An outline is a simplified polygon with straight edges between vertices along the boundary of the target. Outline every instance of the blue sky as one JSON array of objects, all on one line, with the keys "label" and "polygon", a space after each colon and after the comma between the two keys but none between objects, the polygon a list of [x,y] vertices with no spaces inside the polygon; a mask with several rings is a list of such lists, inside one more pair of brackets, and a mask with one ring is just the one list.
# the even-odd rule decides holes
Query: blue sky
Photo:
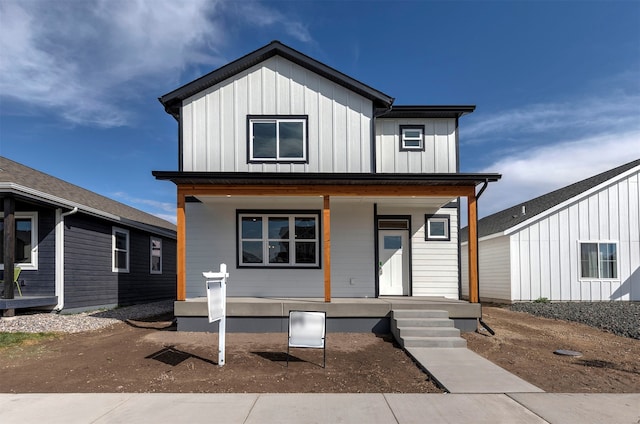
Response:
[{"label": "blue sky", "polygon": [[151,170],[177,170],[177,123],[164,110],[156,98],[276,39],[397,99],[395,104],[476,104],[476,111],[460,120],[461,172],[500,172],[504,180],[490,186],[478,203],[480,217],[640,157],[640,1],[533,1],[443,1],[309,1],[293,2],[189,0],[116,0],[34,1],[0,0],[0,155],[175,222],[175,185],[152,178]]}]

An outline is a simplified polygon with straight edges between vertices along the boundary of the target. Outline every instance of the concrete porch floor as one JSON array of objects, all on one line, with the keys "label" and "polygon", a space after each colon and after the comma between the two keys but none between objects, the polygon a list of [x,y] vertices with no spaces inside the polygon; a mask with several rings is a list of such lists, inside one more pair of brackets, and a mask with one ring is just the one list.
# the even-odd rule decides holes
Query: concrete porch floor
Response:
[{"label": "concrete porch floor", "polygon": [[[335,298],[328,302],[321,298],[233,297],[228,297],[227,302],[227,332],[286,332],[289,310],[322,311],[327,313],[327,331],[389,333],[389,317],[393,309],[418,309],[447,311],[455,326],[462,331],[476,331],[477,319],[481,317],[481,305],[461,300],[449,299],[442,297],[391,297],[369,298]],[[207,301],[206,296],[174,302],[174,313],[178,321],[178,331],[217,331],[217,323],[209,324],[207,318]]]}]

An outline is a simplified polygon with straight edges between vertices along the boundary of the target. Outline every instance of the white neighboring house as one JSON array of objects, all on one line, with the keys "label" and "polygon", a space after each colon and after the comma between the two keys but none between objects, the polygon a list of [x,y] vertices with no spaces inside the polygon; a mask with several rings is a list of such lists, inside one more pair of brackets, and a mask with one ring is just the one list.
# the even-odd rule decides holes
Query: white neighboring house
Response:
[{"label": "white neighboring house", "polygon": [[[552,301],[604,301],[617,300],[640,301],[640,159],[488,216],[478,221],[480,299],[484,301],[517,302],[546,298]],[[462,286],[463,297],[469,294],[464,283],[468,278],[467,266],[463,259]],[[461,233],[463,257],[467,257],[465,246],[469,240],[465,227]]]}]

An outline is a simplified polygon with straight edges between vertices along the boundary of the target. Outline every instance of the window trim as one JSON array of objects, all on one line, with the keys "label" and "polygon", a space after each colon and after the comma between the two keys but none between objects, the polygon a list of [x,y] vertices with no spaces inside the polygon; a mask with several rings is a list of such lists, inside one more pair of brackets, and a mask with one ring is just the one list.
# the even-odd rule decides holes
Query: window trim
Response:
[{"label": "window trim", "polygon": [[[322,231],[321,210],[254,210],[238,209],[236,212],[236,264],[237,268],[252,269],[322,269]],[[263,254],[263,261],[258,264],[242,263],[242,227],[241,220],[243,216],[260,216],[263,220],[263,225],[268,225],[268,218],[273,217],[287,217],[292,220],[298,217],[306,217],[313,216],[316,220],[316,236],[313,240],[316,244],[316,263],[310,264],[298,264],[294,263],[280,264],[268,262],[268,254]],[[290,230],[289,243],[291,243],[290,252],[292,258],[295,262],[295,231]],[[266,251],[269,241],[268,233],[264,234],[264,226],[262,239],[263,247],[263,253],[267,253]],[[309,239],[305,241],[313,241]]]},{"label": "window trim", "polygon": [[[619,242],[615,240],[578,240],[578,250],[577,255],[578,261],[578,280],[581,282],[585,282],[597,280],[600,281],[620,281],[620,272],[619,249]],[[584,277],[582,273],[582,244],[596,244],[598,255],[597,268],[598,266],[598,277]],[[611,244],[615,245],[616,256],[615,261],[616,262],[615,267],[616,277],[602,277],[602,272],[600,256],[599,257],[600,247],[603,244]]]},{"label": "window trim", "polygon": [[[425,152],[425,125],[399,125],[399,133],[400,151],[418,151]],[[415,130],[417,129],[421,131],[420,142],[420,146],[408,146],[404,143],[410,139],[405,139],[404,134],[404,130]],[[411,138],[410,140],[415,140],[415,138]]]},{"label": "window trim", "polygon": [[[150,274],[161,275],[163,272],[163,268],[162,251],[163,247],[162,238],[153,236],[150,236],[150,259],[149,270]],[[154,251],[153,247],[154,241],[159,242],[159,255],[154,256],[159,256],[160,260],[160,270],[153,270],[153,265]]]},{"label": "window trim", "polygon": [[[451,241],[451,234],[450,215],[442,214],[425,214],[425,241]],[[430,223],[433,221],[445,222],[445,235],[443,236],[438,235],[436,236],[432,235],[430,229]]]},{"label": "window trim", "polygon": [[[111,253],[112,257],[112,272],[121,273],[129,273],[130,269],[130,234],[129,230],[113,226],[112,229],[112,249]],[[116,233],[118,232],[126,234],[126,268],[116,268],[116,252],[122,249],[118,250],[116,246]]]},{"label": "window trim", "polygon": [[[31,223],[31,261],[28,263],[23,263],[15,262],[13,267],[18,267],[24,270],[38,270],[38,218],[38,211],[15,211],[14,216],[15,220],[22,219],[30,219]],[[0,270],[4,270],[4,258],[2,258],[2,263],[0,263]],[[4,212],[0,212],[0,219],[4,220]],[[1,235],[4,236],[4,231]]]},{"label": "window trim", "polygon": [[[309,134],[308,115],[247,115],[247,163],[300,163],[302,164],[309,163]],[[303,122],[303,158],[288,158],[284,157],[268,158],[253,158],[253,122],[259,121],[275,121],[276,123],[284,121],[299,122]],[[276,139],[277,149],[279,146],[279,139]]]}]

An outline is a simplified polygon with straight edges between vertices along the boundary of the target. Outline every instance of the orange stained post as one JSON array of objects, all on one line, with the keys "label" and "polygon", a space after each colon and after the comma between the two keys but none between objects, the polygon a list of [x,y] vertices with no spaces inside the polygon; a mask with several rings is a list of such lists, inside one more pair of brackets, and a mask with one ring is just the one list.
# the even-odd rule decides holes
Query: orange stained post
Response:
[{"label": "orange stained post", "polygon": [[324,271],[324,292],[325,302],[331,302],[331,268],[330,264],[331,258],[330,248],[331,244],[330,227],[330,195],[323,195],[323,249]]},{"label": "orange stained post", "polygon": [[477,216],[477,199],[475,194],[467,196],[468,202],[468,229],[469,227],[468,237],[469,283],[469,301],[472,303],[479,303],[479,281],[478,258]]},{"label": "orange stained post", "polygon": [[177,204],[177,300],[182,301],[186,300],[186,231],[185,208],[185,194],[178,187]]}]

